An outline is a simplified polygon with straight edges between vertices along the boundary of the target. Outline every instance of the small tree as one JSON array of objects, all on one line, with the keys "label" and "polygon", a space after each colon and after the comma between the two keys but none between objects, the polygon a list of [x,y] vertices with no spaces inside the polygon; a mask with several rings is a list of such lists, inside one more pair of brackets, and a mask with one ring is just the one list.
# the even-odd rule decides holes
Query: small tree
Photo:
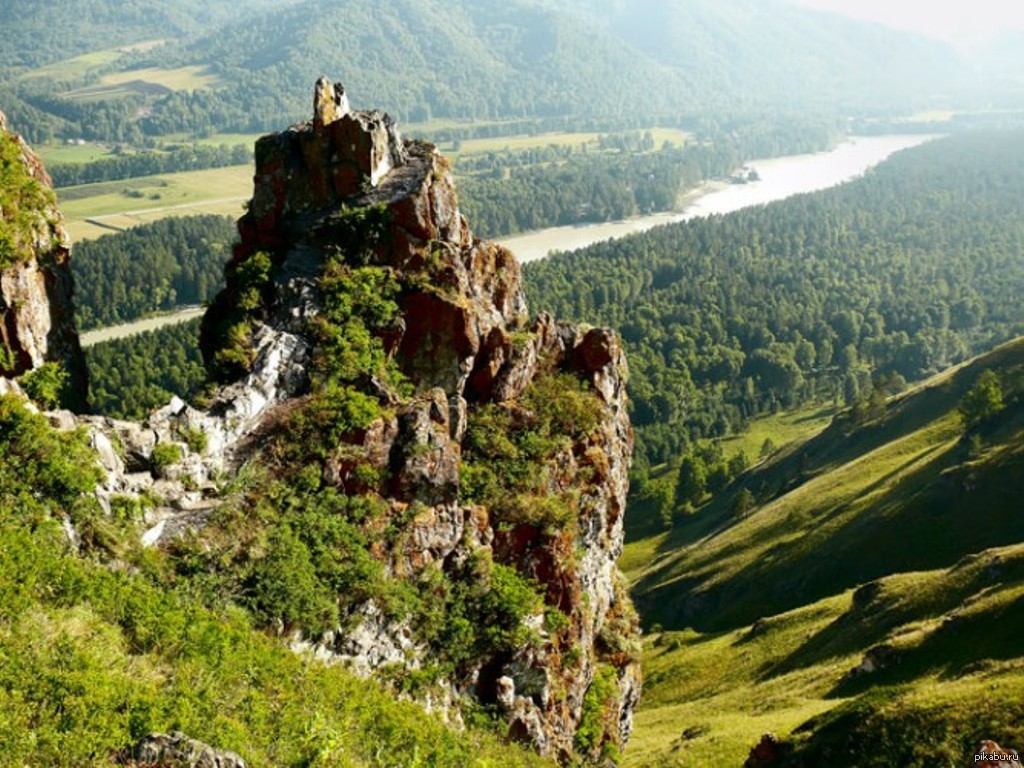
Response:
[{"label": "small tree", "polygon": [[684,504],[688,502],[696,506],[704,497],[707,485],[707,468],[701,457],[689,454],[683,460],[679,470],[676,488],[676,499],[679,504]]},{"label": "small tree", "polygon": [[973,386],[963,398],[960,403],[959,408],[966,429],[971,429],[990,418],[1003,409],[1004,405],[1002,386],[996,374],[991,370],[986,370],[979,377]]},{"label": "small tree", "polygon": [[756,505],[756,499],[750,490],[744,488],[733,498],[732,509],[733,515],[738,518],[744,517],[751,512]]}]

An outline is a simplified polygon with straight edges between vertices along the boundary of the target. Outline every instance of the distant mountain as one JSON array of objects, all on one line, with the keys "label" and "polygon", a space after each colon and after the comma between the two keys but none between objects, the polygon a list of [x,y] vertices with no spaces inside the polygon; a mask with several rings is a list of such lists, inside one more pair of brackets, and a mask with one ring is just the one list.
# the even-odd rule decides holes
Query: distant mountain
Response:
[{"label": "distant mountain", "polygon": [[285,0],[249,0],[244,5],[225,0],[86,0],[23,0],[0,4],[0,66],[36,67],[66,59],[79,54],[131,44],[147,40],[175,38],[188,34],[195,34],[243,15],[281,4]]},{"label": "distant mountain", "polygon": [[610,0],[577,0],[568,4],[514,0],[498,8],[482,0],[426,1],[388,0],[370,5],[339,4],[325,0],[308,0],[298,5],[240,22],[185,47],[178,52],[178,63],[207,63],[235,79],[288,83],[293,91],[323,70],[335,73],[358,95],[391,105],[406,117],[501,117],[578,114],[603,116],[767,109],[806,110],[879,110],[927,102],[959,68],[953,50],[920,37],[778,2],[687,0],[645,0],[627,4]]},{"label": "distant mountain", "polygon": [[[309,108],[301,94],[324,72],[342,80],[356,102],[383,105],[400,119],[555,120],[600,131],[715,117],[727,131],[733,119],[797,113],[828,117],[908,111],[945,102],[944,93],[962,71],[953,50],[918,37],[834,15],[793,7],[779,0],[642,0],[628,4],[614,0],[513,0],[499,5],[483,0],[383,0],[372,4],[338,3],[331,0],[262,0],[241,6],[225,2],[138,0],[116,5],[108,0],[86,0],[73,10],[65,3],[34,2],[0,11],[0,65],[15,67],[16,75],[0,94],[9,103],[19,99],[53,117],[48,130],[55,135],[116,140],[131,137],[226,131],[263,132],[285,119],[300,119]],[[167,42],[155,49],[38,69],[73,55],[157,38]],[[48,134],[35,123],[18,127],[43,139]]]}]

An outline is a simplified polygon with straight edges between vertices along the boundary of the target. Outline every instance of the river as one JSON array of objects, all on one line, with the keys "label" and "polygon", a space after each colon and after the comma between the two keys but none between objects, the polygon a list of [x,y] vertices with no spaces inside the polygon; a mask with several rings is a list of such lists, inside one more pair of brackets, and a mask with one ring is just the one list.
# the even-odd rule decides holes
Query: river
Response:
[{"label": "river", "polygon": [[123,338],[148,331],[154,330],[162,327],[187,321],[200,316],[205,312],[205,308],[200,306],[189,306],[168,313],[145,318],[128,323],[91,330],[80,334],[80,342],[83,347],[87,347],[103,342]]},{"label": "river", "polygon": [[781,200],[794,195],[827,189],[857,177],[895,152],[921,144],[937,137],[932,135],[892,135],[850,138],[830,151],[748,161],[745,167],[757,172],[760,180],[744,184],[732,184],[725,182],[708,182],[687,194],[682,211],[659,213],[621,221],[548,228],[497,240],[515,254],[521,263],[544,258],[553,250],[567,251],[582,248],[600,242],[647,230],[659,225],[683,221],[702,216],[730,213],[745,208]]},{"label": "river", "polygon": [[[546,257],[553,250],[573,250],[610,239],[648,230],[656,226],[714,214],[722,214],[783,199],[798,194],[822,190],[856,178],[897,151],[918,145],[937,137],[932,135],[894,135],[871,137],[852,137],[831,151],[748,161],[745,167],[757,172],[760,180],[744,184],[709,182],[687,193],[683,211],[659,213],[622,221],[550,228],[497,240],[515,254],[521,263]],[[81,335],[83,347],[192,319],[202,314],[203,308],[189,307],[178,311],[125,324],[87,332]]]}]

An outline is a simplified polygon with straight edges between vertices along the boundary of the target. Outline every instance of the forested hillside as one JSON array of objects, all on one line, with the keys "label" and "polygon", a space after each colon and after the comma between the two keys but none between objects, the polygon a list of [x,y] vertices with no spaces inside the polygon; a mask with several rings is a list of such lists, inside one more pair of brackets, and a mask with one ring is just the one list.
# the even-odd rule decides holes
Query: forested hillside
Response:
[{"label": "forested hillside", "polygon": [[[53,25],[53,6],[18,6],[17,25],[38,38],[37,53],[27,56],[12,34],[7,57],[12,76],[0,96],[29,137],[93,135],[111,142],[167,135],[265,131],[282,119],[297,119],[305,113],[305,85],[324,72],[339,73],[358,105],[372,98],[404,121],[455,120],[572,120],[576,126],[635,127],[657,121],[673,124],[714,115],[726,131],[729,120],[797,114],[830,116],[910,110],[942,101],[961,70],[951,50],[920,38],[778,2],[653,1],[645,3],[642,14],[615,3],[593,2],[568,5],[520,0],[498,6],[466,0],[446,3],[393,0],[367,5],[308,0],[273,7],[245,5],[245,16],[218,3],[202,13],[161,5],[146,19],[135,8],[91,0],[75,45],[63,55],[102,50],[59,66],[30,70],[54,60],[56,41],[67,38],[67,21]],[[167,44],[122,52],[109,46],[157,36]],[[122,15],[113,39],[97,35],[113,14]]]},{"label": "forested hillside", "polygon": [[85,349],[89,372],[91,408],[97,413],[115,418],[141,420],[156,409],[165,406],[174,397],[194,399],[201,391],[207,380],[199,349],[199,319],[123,338],[99,343]]},{"label": "forested hillside", "polygon": [[828,191],[733,214],[670,226],[527,265],[526,273],[532,309],[620,328],[629,350],[634,421],[638,428],[639,460],[657,463],[684,452],[693,438],[727,435],[753,415],[824,399],[850,403],[870,393],[873,378],[887,374],[916,380],[1021,332],[1024,321],[1024,218],[1023,214],[1024,142],[1019,133],[962,135],[903,152],[857,181]]},{"label": "forested hillside", "polygon": [[162,220],[77,244],[71,266],[76,282],[76,312],[79,328],[83,330],[127,322],[152,312],[174,309],[179,306],[200,304],[212,298],[223,287],[223,268],[230,256],[231,246],[236,238],[234,222],[229,217],[195,216]]},{"label": "forested hillside", "polygon": [[0,67],[13,66],[35,67],[60,61],[79,54],[142,42],[199,33],[214,24],[222,23],[246,13],[268,8],[282,0],[249,0],[243,5],[222,0],[73,0],[22,0],[0,5]]}]

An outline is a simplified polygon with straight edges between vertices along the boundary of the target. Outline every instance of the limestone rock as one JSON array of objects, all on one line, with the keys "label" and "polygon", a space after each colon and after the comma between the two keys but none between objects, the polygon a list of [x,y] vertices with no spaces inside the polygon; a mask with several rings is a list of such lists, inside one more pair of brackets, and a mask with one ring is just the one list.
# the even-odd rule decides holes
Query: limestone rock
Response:
[{"label": "limestone rock", "polygon": [[[370,551],[388,577],[416,581],[436,568],[457,579],[477,562],[498,562],[539,583],[546,605],[565,614],[564,627],[548,630],[542,611],[522,619],[534,642],[467,660],[425,695],[424,703],[448,716],[467,697],[499,708],[513,737],[562,762],[597,760],[605,746],[622,747],[629,738],[641,684],[637,659],[639,626],[615,563],[623,546],[623,521],[633,440],[625,389],[628,367],[616,334],[558,322],[544,313],[529,322],[518,262],[506,248],[474,239],[459,207],[450,167],[431,144],[403,140],[387,115],[352,110],[342,87],[322,78],[315,87],[313,119],[258,141],[252,205],[240,221],[235,265],[262,250],[272,263],[257,312],[247,318],[251,349],[235,380],[221,387],[202,411],[175,400],[140,425],[95,418],[85,420],[109,476],[103,492],[161,498],[159,507],[146,511],[144,545],[158,546],[207,524],[218,502],[213,488],[288,426],[289,415],[311,396],[318,337],[309,329],[321,313],[320,276],[328,253],[388,270],[401,286],[398,319],[378,331],[383,347],[411,385],[398,393],[369,373],[357,385],[380,404],[382,416],[323,445],[320,481],[350,494],[374,494],[382,511],[373,524],[399,533],[374,542]],[[550,495],[572,494],[574,519],[566,526],[503,522],[496,512],[461,496],[462,446],[475,413],[486,407],[504,407],[524,421],[532,417],[518,402],[534,381],[553,370],[592,384],[597,411],[593,433],[564,442],[536,469]],[[346,614],[336,628],[320,637],[290,636],[290,647],[370,676],[383,667],[418,669],[431,660],[409,621],[397,620],[370,598],[355,604],[340,600]],[[603,731],[589,756],[573,753],[585,697],[597,678],[614,683],[601,718]],[[204,317],[201,345],[208,360],[217,353],[218,333],[238,315],[239,292],[232,286],[230,266],[228,285]],[[371,207],[380,211],[383,231],[363,242],[354,237],[346,211]],[[153,450],[162,443],[179,445],[181,460],[154,477]],[[193,453],[185,435],[203,433],[207,450]]]}]

